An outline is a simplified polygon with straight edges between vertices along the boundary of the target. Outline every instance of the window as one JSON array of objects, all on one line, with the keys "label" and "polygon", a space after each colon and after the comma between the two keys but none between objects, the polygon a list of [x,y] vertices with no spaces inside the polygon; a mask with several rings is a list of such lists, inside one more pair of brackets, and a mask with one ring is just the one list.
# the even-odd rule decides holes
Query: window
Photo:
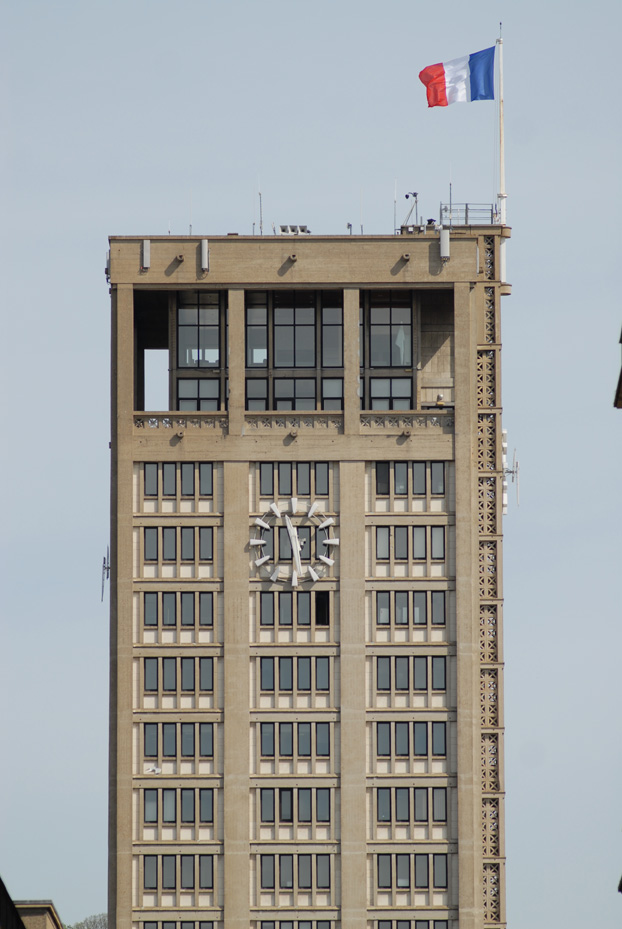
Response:
[{"label": "window", "polygon": [[188,723],[165,723],[161,724],[149,723],[144,723],[144,755],[146,759],[158,758],[161,752],[161,758],[173,758],[177,756],[179,747],[181,757],[195,757],[197,746],[200,757],[211,758],[214,754],[214,723],[199,723],[198,740],[196,738],[196,723]]},{"label": "window", "polygon": [[326,497],[329,493],[329,462],[300,462],[296,463],[286,462],[260,462],[257,470],[259,477],[259,496],[272,499],[276,496],[292,497]]},{"label": "window", "polygon": [[[199,619],[199,626],[213,626],[213,593],[204,591],[198,593],[198,611],[197,607],[197,593],[190,591],[177,592],[148,592],[144,593],[143,610],[143,621],[145,626],[157,626],[160,620],[163,626],[170,626],[174,627],[177,623],[177,614],[180,613],[182,626],[194,626],[197,612]],[[178,610],[178,596],[180,605]]]},{"label": "window", "polygon": [[393,561],[407,561],[409,557],[408,542],[409,526],[376,526],[376,559],[379,561],[390,561],[392,556]]},{"label": "window", "polygon": [[289,758],[310,758],[314,753],[317,758],[330,757],[331,749],[331,740],[330,723],[318,722],[314,724],[309,722],[297,723],[282,722],[277,724],[273,723],[260,723],[260,752],[262,757],[274,757],[277,746],[275,741],[278,735],[278,753],[280,757]]},{"label": "window", "polygon": [[407,626],[411,621],[415,626],[424,625],[430,622],[434,625],[444,625],[446,621],[445,596],[445,591],[377,591],[376,596],[376,625],[381,626]]},{"label": "window", "polygon": [[406,722],[376,722],[376,754],[378,758],[387,758],[393,756],[398,758],[408,756],[412,753],[415,758],[427,756],[430,748],[433,756],[443,757],[447,755],[446,736],[446,722],[413,721],[412,726],[412,744],[411,746],[410,724]]},{"label": "window", "polygon": [[392,822],[399,823],[407,823],[411,821],[411,815],[414,823],[428,822],[431,814],[432,821],[436,823],[445,823],[447,819],[447,788],[409,787],[388,788],[379,786],[376,790],[376,819],[379,824]]},{"label": "window", "polygon": [[221,386],[219,380],[215,378],[178,378],[177,383],[177,410],[182,411],[218,411],[220,407]]},{"label": "window", "polygon": [[198,488],[198,497],[213,497],[213,464],[209,462],[186,462],[176,463],[165,462],[161,463],[144,463],[144,497],[157,497],[160,488],[163,497],[196,497]]},{"label": "window", "polygon": [[369,410],[408,410],[413,408],[412,399],[412,378],[390,378],[370,377]]},{"label": "window", "polygon": [[375,462],[375,480],[376,496],[412,497],[417,498],[426,496],[428,488],[431,496],[443,496],[445,492],[445,462],[436,462],[415,461],[411,463],[405,461],[387,462]]},{"label": "window", "polygon": [[277,624],[282,627],[287,627],[295,624],[299,626],[310,626],[313,621],[316,626],[328,626],[330,621],[330,591],[302,591],[295,593],[287,591],[281,591],[276,594],[272,592],[260,592],[260,625],[265,628]]},{"label": "window", "polygon": [[276,659],[269,657],[260,658],[260,690],[269,691],[291,692],[295,690],[299,692],[308,692],[312,690],[315,683],[315,692],[330,691],[330,657],[326,656],[313,657],[309,656],[302,656],[295,659],[288,656],[283,656]]},{"label": "window", "polygon": [[219,368],[222,349],[220,336],[222,305],[221,295],[217,292],[212,293],[201,291],[183,291],[178,293],[177,338],[177,367],[182,368]]},{"label": "window", "polygon": [[367,305],[369,324],[369,364],[373,367],[412,367],[412,296],[406,293],[385,291],[378,291],[369,293]]}]

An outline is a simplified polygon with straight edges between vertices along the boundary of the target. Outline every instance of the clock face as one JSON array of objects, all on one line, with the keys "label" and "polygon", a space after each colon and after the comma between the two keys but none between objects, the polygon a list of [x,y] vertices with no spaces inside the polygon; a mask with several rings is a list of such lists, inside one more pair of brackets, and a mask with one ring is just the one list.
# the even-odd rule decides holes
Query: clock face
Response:
[{"label": "clock face", "polygon": [[[313,583],[326,575],[334,562],[334,549],[339,546],[339,540],[332,535],[333,518],[324,516],[316,501],[307,506],[298,502],[297,498],[292,498],[286,506],[273,501],[267,512],[255,520],[255,534],[249,542],[254,564],[261,578],[295,587]],[[313,555],[313,537],[315,533],[315,550]]]}]

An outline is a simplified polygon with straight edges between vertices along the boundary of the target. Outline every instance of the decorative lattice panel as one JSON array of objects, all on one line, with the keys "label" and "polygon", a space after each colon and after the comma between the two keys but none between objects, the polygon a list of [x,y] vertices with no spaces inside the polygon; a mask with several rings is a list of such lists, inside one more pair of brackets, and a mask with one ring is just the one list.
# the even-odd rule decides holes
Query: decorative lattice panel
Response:
[{"label": "decorative lattice panel", "polygon": [[483,898],[484,918],[485,922],[498,922],[501,917],[500,878],[500,866],[497,864],[485,864],[483,872]]},{"label": "decorative lattice panel", "polygon": [[480,597],[483,599],[495,599],[497,596],[497,545],[496,541],[480,541],[479,546],[479,575]]},{"label": "decorative lattice panel", "polygon": [[492,535],[496,534],[497,528],[497,520],[496,493],[497,481],[495,477],[485,477],[478,480],[478,507],[479,529],[480,535]]},{"label": "decorative lattice panel", "polygon": [[495,310],[495,295],[494,288],[490,287],[485,287],[485,342],[490,343],[494,343],[496,339]]},{"label": "decorative lattice panel", "polygon": [[496,406],[495,360],[495,352],[491,350],[477,352],[477,403],[479,408]]},{"label": "decorative lattice panel", "polygon": [[499,777],[498,736],[496,733],[488,733],[482,735],[481,748],[481,758],[482,788],[483,792],[493,792],[498,791],[500,786]]},{"label": "decorative lattice panel", "polygon": [[494,414],[480,414],[478,417],[478,471],[496,470],[496,418]]},{"label": "decorative lattice panel", "polygon": [[498,727],[499,723],[498,678],[498,671],[495,669],[486,669],[481,671],[480,680],[481,724],[483,728],[493,728]]},{"label": "decorative lattice panel", "polygon": [[486,280],[494,280],[495,273],[494,250],[494,236],[484,236],[484,272]]},{"label": "decorative lattice panel", "polygon": [[482,833],[483,853],[484,857],[497,857],[500,853],[499,799],[483,799],[482,810]]},{"label": "decorative lattice panel", "polygon": [[498,661],[499,650],[498,649],[497,609],[496,605],[480,605],[480,659],[482,663],[492,663]]}]

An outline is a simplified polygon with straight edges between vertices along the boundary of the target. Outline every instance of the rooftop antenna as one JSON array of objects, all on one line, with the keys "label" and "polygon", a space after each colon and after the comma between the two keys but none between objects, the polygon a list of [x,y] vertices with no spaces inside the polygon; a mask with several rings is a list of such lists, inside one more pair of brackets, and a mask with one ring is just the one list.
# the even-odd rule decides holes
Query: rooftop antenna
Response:
[{"label": "rooftop antenna", "polygon": [[102,570],[101,595],[101,602],[103,602],[104,596],[105,581],[109,579],[110,575],[110,559],[109,546],[107,546],[107,550],[106,554],[103,559]]},{"label": "rooftop antenna", "polygon": [[402,225],[406,226],[412,214],[413,210],[415,211],[415,225],[419,225],[418,212],[418,192],[409,192],[405,194],[405,199],[413,198],[413,203]]}]

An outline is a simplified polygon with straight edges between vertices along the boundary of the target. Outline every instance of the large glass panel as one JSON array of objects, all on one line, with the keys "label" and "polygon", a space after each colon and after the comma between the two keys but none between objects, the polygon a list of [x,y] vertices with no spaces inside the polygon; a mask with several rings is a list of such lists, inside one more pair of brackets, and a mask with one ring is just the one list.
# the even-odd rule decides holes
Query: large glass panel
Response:
[{"label": "large glass panel", "polygon": [[413,686],[414,690],[427,690],[427,657],[423,656],[415,656],[413,659]]},{"label": "large glass panel", "polygon": [[410,887],[410,855],[406,854],[396,854],[396,888],[406,888]]},{"label": "large glass panel", "polygon": [[445,657],[439,656],[434,656],[432,659],[432,689],[443,691],[446,689],[446,661]]},{"label": "large glass panel", "polygon": [[144,496],[157,496],[158,492],[158,465],[155,463],[144,463]]},{"label": "large glass panel", "polygon": [[274,658],[270,657],[271,658],[260,658],[260,689],[263,691],[274,691]]},{"label": "large glass panel", "polygon": [[293,755],[293,723],[279,723],[279,752],[281,756],[290,757]]},{"label": "large glass panel", "polygon": [[317,691],[329,691],[329,667],[330,659],[327,657],[316,657],[316,682],[315,686]]},{"label": "large glass panel", "polygon": [[213,626],[213,596],[212,592],[201,592],[199,595],[199,601],[200,615],[199,622],[201,626]]},{"label": "large glass panel", "polygon": [[149,723],[144,724],[144,753],[145,757],[157,757],[158,751],[158,731],[157,724]]},{"label": "large glass panel", "polygon": [[274,756],[274,752],[275,748],[274,743],[274,723],[260,723],[260,731],[261,755],[267,757]]},{"label": "large glass panel", "polygon": [[377,659],[377,691],[389,691],[391,688],[391,658],[386,656],[379,656]]},{"label": "large glass panel", "polygon": [[163,463],[162,468],[162,474],[163,496],[176,496],[176,463]]},{"label": "large glass panel", "polygon": [[144,658],[144,691],[158,691],[158,658]]},{"label": "large glass panel", "polygon": [[409,594],[405,591],[395,593],[395,625],[408,625],[409,620],[408,617],[408,600]]},{"label": "large glass panel", "polygon": [[162,864],[162,889],[167,890],[176,889],[176,857],[173,855],[163,855],[161,860]]},{"label": "large glass panel", "polygon": [[407,756],[409,753],[409,724],[406,722],[395,722],[395,752],[396,756]]},{"label": "large glass panel", "polygon": [[445,591],[434,591],[432,594],[432,624],[441,625],[445,624],[446,619],[445,614]]},{"label": "large glass panel", "polygon": [[413,610],[413,621],[415,625],[425,625],[427,622],[427,596],[425,591],[414,591]]},{"label": "large glass panel", "polygon": [[173,691],[177,690],[176,673],[177,658],[162,658],[163,691]]},{"label": "large glass panel", "polygon": [[176,594],[171,592],[164,592],[162,595],[162,622],[164,626],[176,626]]},{"label": "large glass panel", "polygon": [[447,819],[447,792],[446,788],[433,788],[432,792],[433,798],[433,820],[437,822],[445,822]]},{"label": "large glass panel", "polygon": [[316,882],[318,890],[323,889],[328,889],[330,886],[330,856],[326,854],[318,854],[316,857]]},{"label": "large glass panel", "polygon": [[377,755],[383,757],[390,756],[391,752],[391,724],[387,722],[379,722],[376,724],[377,730]]},{"label": "large glass panel", "polygon": [[281,822],[293,822],[293,788],[281,788],[279,791],[279,818]]},{"label": "large glass panel", "polygon": [[298,876],[298,887],[301,889],[310,889],[312,885],[312,864],[311,855],[305,854],[300,854],[297,856]]},{"label": "large glass panel", "polygon": [[415,888],[426,888],[429,886],[428,867],[428,856],[423,854],[415,854]]}]

